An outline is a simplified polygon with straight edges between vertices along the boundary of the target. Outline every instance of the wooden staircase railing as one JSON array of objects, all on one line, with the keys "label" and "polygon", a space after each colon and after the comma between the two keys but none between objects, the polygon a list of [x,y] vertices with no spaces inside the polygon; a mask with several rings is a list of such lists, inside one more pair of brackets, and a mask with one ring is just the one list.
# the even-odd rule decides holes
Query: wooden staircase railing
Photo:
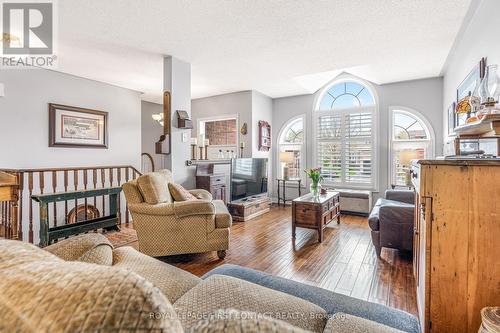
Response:
[{"label": "wooden staircase railing", "polygon": [[[100,166],[95,167],[44,168],[36,169],[0,169],[0,174],[8,175],[15,178],[17,182],[14,190],[15,200],[0,202],[0,230],[4,231],[0,235],[5,238],[19,239],[33,243],[39,243],[38,237],[40,225],[39,213],[35,202],[30,199],[32,195],[104,188],[109,187],[120,186],[124,183],[136,178],[142,173],[132,166]],[[50,207],[51,213],[51,226],[55,227],[59,225],[74,223],[87,218],[87,214],[94,214],[105,215],[109,208],[109,203],[104,195],[91,198],[78,199],[52,203]],[[128,225],[130,221],[130,216],[124,195],[122,193],[118,199],[118,218],[120,224],[124,223]]]}]

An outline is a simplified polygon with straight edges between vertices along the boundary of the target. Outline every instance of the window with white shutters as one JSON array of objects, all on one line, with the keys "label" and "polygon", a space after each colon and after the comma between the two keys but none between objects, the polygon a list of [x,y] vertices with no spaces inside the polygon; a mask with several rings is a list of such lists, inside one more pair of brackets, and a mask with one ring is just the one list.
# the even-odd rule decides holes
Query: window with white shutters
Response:
[{"label": "window with white shutters", "polygon": [[333,86],[326,91],[320,101],[319,108],[315,113],[316,129],[315,156],[317,166],[321,168],[321,172],[325,183],[340,187],[371,188],[375,187],[374,174],[375,167],[374,162],[374,127],[375,105],[374,98],[366,87],[356,82],[343,82]]}]

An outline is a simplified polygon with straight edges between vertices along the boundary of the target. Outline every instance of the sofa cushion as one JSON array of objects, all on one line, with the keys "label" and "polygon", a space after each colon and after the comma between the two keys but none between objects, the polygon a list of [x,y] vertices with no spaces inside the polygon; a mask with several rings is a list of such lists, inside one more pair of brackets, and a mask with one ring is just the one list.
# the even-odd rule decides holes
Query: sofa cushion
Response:
[{"label": "sofa cushion", "polygon": [[0,312],[2,316],[0,331],[5,332],[39,332],[43,333],[76,332],[122,332],[130,330],[145,332],[169,332],[182,333],[182,328],[171,305],[163,294],[147,280],[130,271],[99,265],[77,262],[64,261],[53,255],[30,244],[8,240],[0,240]]},{"label": "sofa cushion", "polygon": [[402,202],[385,199],[378,199],[381,201],[379,211],[379,220],[388,222],[393,223],[413,223],[414,215],[414,205]]},{"label": "sofa cushion", "polygon": [[162,262],[149,256],[143,254],[131,247],[122,247],[117,249],[113,253],[113,267],[126,269],[134,272],[151,282],[162,291],[169,301],[173,303],[180,297],[203,280],[188,272],[171,265]]},{"label": "sofa cushion", "polygon": [[166,170],[160,170],[162,171],[147,173],[137,178],[137,184],[140,191],[145,201],[149,204],[154,205],[160,203],[169,203],[173,202],[172,197],[168,188],[168,183],[172,180],[170,171]]},{"label": "sofa cushion", "polygon": [[171,195],[175,201],[183,201],[198,200],[198,198],[197,198],[182,186],[183,185],[172,183],[168,183],[168,188],[170,192]]},{"label": "sofa cushion", "polygon": [[240,266],[228,264],[224,264],[210,271],[201,278],[206,279],[213,275],[217,275],[221,274],[238,278],[269,288],[289,294],[304,299],[321,307],[330,315],[340,312],[346,313],[380,323],[407,332],[416,333],[420,333],[420,326],[417,318],[411,314],[379,304],[369,302],[333,292],[317,287],[308,285]]},{"label": "sofa cushion", "polygon": [[215,207],[215,218],[216,228],[227,228],[231,227],[232,223],[232,218],[226,206],[222,200],[215,200],[213,201],[212,201]]},{"label": "sofa cushion", "polygon": [[201,332],[205,333],[238,332],[267,333],[306,333],[311,331],[306,331],[280,320],[271,318],[265,315],[248,312],[243,312],[232,309],[223,310],[221,309],[210,315],[206,318],[199,321],[191,328],[190,333],[197,333]]},{"label": "sofa cushion", "polygon": [[347,332],[352,333],[404,333],[404,332],[379,323],[358,317],[343,313],[337,313],[328,320],[327,324],[323,333],[343,333]]},{"label": "sofa cushion", "polygon": [[200,317],[205,317],[219,309],[226,309],[230,308],[238,310],[265,314],[273,318],[280,318],[292,325],[316,332],[322,332],[326,322],[326,312],[318,306],[299,298],[242,280],[226,276],[212,275],[189,291],[173,304],[185,330],[192,328]]},{"label": "sofa cushion", "polygon": [[90,233],[71,237],[48,246],[43,249],[67,261],[78,261],[91,263],[110,266],[113,260],[113,247],[109,240],[104,235],[96,233]]}]

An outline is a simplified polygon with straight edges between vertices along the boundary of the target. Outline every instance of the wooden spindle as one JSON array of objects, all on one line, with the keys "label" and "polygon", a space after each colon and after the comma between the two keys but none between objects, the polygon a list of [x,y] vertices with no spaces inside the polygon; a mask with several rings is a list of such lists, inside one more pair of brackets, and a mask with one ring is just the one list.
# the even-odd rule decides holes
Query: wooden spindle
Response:
[{"label": "wooden spindle", "polygon": [[[52,171],[52,188],[54,193],[57,192],[57,173],[54,169],[54,171]],[[54,226],[57,226],[57,209],[56,202],[54,202],[53,205],[53,222]]]},{"label": "wooden spindle", "polygon": [[[88,170],[86,169],[83,170],[84,186],[84,190],[87,190],[88,184]],[[88,200],[86,196],[84,199],[84,219],[87,220],[88,218],[88,213],[87,209],[88,205]]]},{"label": "wooden spindle", "polygon": [[31,197],[33,193],[33,172],[29,172],[28,175],[28,191],[30,200],[29,201],[29,212],[28,210],[29,216],[29,227],[28,234],[29,242],[33,244],[33,202],[31,199]]},{"label": "wooden spindle", "polygon": [[[97,187],[97,169],[93,168],[95,169],[92,169],[93,179],[93,188],[96,189]],[[98,197],[94,196],[94,208],[97,209],[97,198]]]},{"label": "wooden spindle", "polygon": [[[78,169],[74,169],[76,170],[73,170],[73,180],[74,190],[77,191],[78,189]],[[74,203],[75,221],[73,222],[77,222],[77,215],[78,199],[76,199],[75,198]]]},{"label": "wooden spindle", "polygon": [[[68,177],[68,170],[64,170],[64,189],[66,193],[68,190],[68,182],[69,184]],[[68,202],[69,201],[65,200],[65,224],[68,224],[69,220],[68,219]]]},{"label": "wooden spindle", "polygon": [[19,192],[18,190],[19,196],[18,219],[17,218],[18,229],[18,236],[17,236],[19,240],[23,240],[23,223],[22,225],[23,219],[23,200],[24,180],[24,173],[22,172],[18,174],[19,180]]},{"label": "wooden spindle", "polygon": [[[120,225],[122,223],[121,216],[121,195],[118,195],[118,219]],[[121,186],[121,168],[117,168],[117,186]]]},{"label": "wooden spindle", "polygon": [[[101,180],[102,186],[104,189],[105,185],[105,170],[103,167],[101,170]],[[102,199],[102,216],[105,216],[105,197],[103,194]]]},{"label": "wooden spindle", "polygon": [[[129,224],[129,213],[128,204],[126,201],[125,216],[126,225],[128,228]],[[125,170],[125,181],[128,182],[130,178],[129,177],[129,167],[126,167]]]}]

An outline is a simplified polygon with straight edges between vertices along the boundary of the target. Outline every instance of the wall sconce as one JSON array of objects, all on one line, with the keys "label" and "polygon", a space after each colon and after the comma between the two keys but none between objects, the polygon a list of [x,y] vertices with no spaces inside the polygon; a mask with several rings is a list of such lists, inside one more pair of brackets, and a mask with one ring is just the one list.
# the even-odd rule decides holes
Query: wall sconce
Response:
[{"label": "wall sconce", "polygon": [[164,124],[164,118],[163,113],[159,113],[157,114],[153,114],[152,116],[153,120],[157,121],[163,128]]}]

